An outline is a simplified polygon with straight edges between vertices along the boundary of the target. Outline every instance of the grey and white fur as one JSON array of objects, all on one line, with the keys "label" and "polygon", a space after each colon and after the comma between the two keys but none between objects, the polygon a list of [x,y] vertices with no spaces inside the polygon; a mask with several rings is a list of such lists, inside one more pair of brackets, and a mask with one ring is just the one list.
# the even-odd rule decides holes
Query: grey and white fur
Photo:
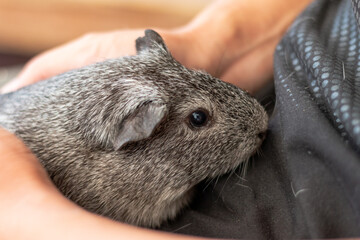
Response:
[{"label": "grey and white fur", "polygon": [[[145,36],[136,40],[137,55],[108,60],[65,73],[10,93],[0,96],[0,125],[20,137],[39,159],[54,183],[65,196],[90,211],[121,221],[141,226],[156,227],[166,220],[171,219],[189,202],[193,194],[194,186],[202,180],[223,174],[235,168],[254,153],[262,141],[262,133],[266,131],[268,118],[263,108],[257,101],[242,90],[200,71],[190,70],[174,60],[160,36],[152,30],[145,30]],[[197,110],[207,113],[207,121],[201,127],[191,124],[192,113]]]}]

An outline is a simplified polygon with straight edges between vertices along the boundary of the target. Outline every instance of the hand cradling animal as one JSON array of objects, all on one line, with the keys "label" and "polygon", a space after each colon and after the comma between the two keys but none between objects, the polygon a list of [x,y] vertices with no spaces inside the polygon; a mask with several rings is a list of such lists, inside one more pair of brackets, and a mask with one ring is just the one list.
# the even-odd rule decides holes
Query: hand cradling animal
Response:
[{"label": "hand cradling animal", "polygon": [[166,220],[171,219],[190,201],[196,184],[205,179],[215,177],[234,169],[242,162],[250,157],[260,145],[267,126],[268,118],[262,106],[244,91],[230,84],[226,83],[203,72],[186,68],[174,60],[160,36],[152,30],[145,30],[145,36],[136,40],[137,55],[108,60],[65,73],[10,93],[0,96],[0,125],[18,136],[34,153],[46,169],[53,182],[65,196],[89,211],[117,220],[141,226],[156,227]]}]

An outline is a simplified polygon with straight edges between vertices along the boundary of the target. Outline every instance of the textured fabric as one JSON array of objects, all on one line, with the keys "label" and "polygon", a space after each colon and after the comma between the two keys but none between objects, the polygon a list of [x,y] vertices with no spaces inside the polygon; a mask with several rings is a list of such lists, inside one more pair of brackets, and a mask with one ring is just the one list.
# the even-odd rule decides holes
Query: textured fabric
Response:
[{"label": "textured fabric", "polygon": [[193,204],[176,219],[162,228],[167,231],[210,237],[229,238],[281,239],[298,238],[319,238],[360,237],[360,51],[359,18],[360,0],[338,0],[316,0],[295,21],[276,49],[274,71],[276,100],[274,110],[269,123],[269,134],[263,145],[262,154],[252,160],[245,179],[241,178],[239,171],[210,182],[206,182],[198,187],[198,194]]}]

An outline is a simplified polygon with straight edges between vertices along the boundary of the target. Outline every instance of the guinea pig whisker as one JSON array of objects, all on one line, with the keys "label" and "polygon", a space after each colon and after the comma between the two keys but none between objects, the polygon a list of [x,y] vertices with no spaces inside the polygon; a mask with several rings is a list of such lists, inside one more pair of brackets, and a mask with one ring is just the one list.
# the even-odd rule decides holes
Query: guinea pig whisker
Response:
[{"label": "guinea pig whisker", "polygon": [[249,186],[243,184],[237,183],[235,185],[243,187],[248,189],[253,192],[255,191]]},{"label": "guinea pig whisker", "polygon": [[171,232],[175,233],[182,229],[183,229],[191,225],[193,223],[190,223],[186,224],[178,228]]},{"label": "guinea pig whisker", "polygon": [[252,160],[254,158],[252,157],[250,158],[246,160],[240,165],[240,169],[239,170],[241,178],[245,178],[246,176],[246,175],[248,168],[250,159]]},{"label": "guinea pig whisker", "polygon": [[248,181],[248,180],[242,177],[235,172],[235,174],[240,180],[244,181]]},{"label": "guinea pig whisker", "polygon": [[207,188],[213,181],[215,178],[210,178],[212,179],[208,180],[208,182],[206,186],[204,187],[202,191],[204,192]]},{"label": "guinea pig whisker", "polygon": [[234,213],[236,212],[226,204],[228,203],[226,203],[227,201],[226,202],[224,198],[222,195],[221,199],[224,206],[229,212]]},{"label": "guinea pig whisker", "polygon": [[216,180],[214,184],[212,192],[213,192],[217,184],[220,177],[220,176],[219,174],[216,178]]},{"label": "guinea pig whisker", "polygon": [[262,106],[266,109],[273,104],[274,100],[273,99],[271,100],[270,101],[265,103],[265,104]]},{"label": "guinea pig whisker", "polygon": [[218,200],[222,193],[228,181],[233,174],[235,172],[230,172],[232,173],[228,174],[228,176],[225,181],[225,182],[222,187],[219,193],[218,199],[216,200]]},{"label": "guinea pig whisker", "polygon": [[[275,101],[274,96],[271,94],[269,94],[264,96],[261,98],[257,100],[263,105],[264,102],[268,103],[272,101]],[[265,101],[266,100],[268,101]]]}]

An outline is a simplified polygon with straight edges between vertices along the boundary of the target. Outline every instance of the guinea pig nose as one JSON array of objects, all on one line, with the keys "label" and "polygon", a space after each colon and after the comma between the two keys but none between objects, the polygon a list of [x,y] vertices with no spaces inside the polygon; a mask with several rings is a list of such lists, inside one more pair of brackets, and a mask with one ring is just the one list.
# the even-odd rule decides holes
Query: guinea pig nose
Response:
[{"label": "guinea pig nose", "polygon": [[261,131],[263,132],[259,132],[257,136],[258,136],[258,137],[261,142],[264,141],[264,140],[266,136],[266,131]]}]

